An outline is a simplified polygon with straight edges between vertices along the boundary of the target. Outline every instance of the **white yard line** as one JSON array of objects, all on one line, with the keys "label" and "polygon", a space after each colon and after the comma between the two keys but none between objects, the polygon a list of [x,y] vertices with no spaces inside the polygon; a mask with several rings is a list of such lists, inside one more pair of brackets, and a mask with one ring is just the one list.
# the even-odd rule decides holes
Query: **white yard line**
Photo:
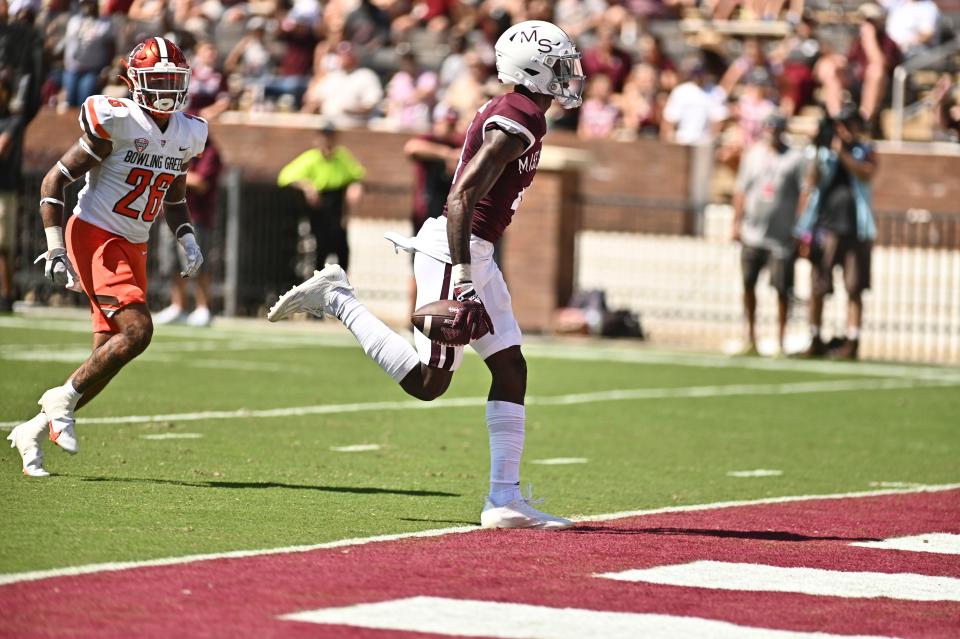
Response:
[{"label": "white yard line", "polygon": [[[476,525],[447,528],[340,540],[316,544],[253,550],[243,550],[124,562],[111,562],[16,573],[0,574],[0,586],[44,579],[132,569],[175,565],[212,560],[253,557],[278,554],[298,553],[414,538],[423,538],[468,532],[478,530]],[[626,511],[572,518],[578,522],[604,521],[650,515],[700,511],[735,507],[789,503],[802,501],[876,497],[889,495],[928,492],[938,492],[960,489],[960,483],[923,486],[907,490],[887,490],[852,492],[817,495],[789,496],[682,506],[673,506],[643,510]]]},{"label": "white yard line", "polygon": [[783,471],[774,469],[755,469],[753,470],[727,471],[726,475],[731,477],[738,478],[770,477],[783,475]]},{"label": "white yard line", "polygon": [[579,639],[585,637],[602,637],[606,639],[674,639],[678,637],[710,637],[714,639],[871,639],[862,635],[852,636],[745,626],[719,620],[696,617],[649,613],[619,612],[574,608],[564,608],[503,602],[421,596],[349,606],[302,611],[281,616],[286,621],[341,625],[353,627],[464,637],[487,637],[499,639]]},{"label": "white yard line", "polygon": [[[212,359],[204,355],[193,358],[164,353],[201,351],[214,352],[245,350],[254,350],[245,348],[220,348],[220,344],[208,342],[209,348],[173,349],[160,349],[159,353],[152,349],[137,359],[137,363],[170,363],[181,367],[251,372],[263,372],[302,375],[312,375],[317,370],[306,366],[270,361],[259,361],[228,359]],[[6,349],[0,346],[0,360],[36,362],[59,362],[79,364],[90,355],[89,349],[72,347],[34,349]],[[269,349],[271,347],[259,346],[255,348]]]},{"label": "white yard line", "polygon": [[[870,362],[838,362],[819,360],[748,358],[703,354],[655,351],[623,343],[624,347],[613,346],[606,342],[552,342],[533,340],[523,346],[527,356],[566,360],[615,362],[639,364],[659,364],[705,368],[723,368],[799,372],[818,374],[896,377],[941,381],[960,382],[960,367],[891,364]],[[234,350],[260,350],[274,348],[292,348],[305,346],[357,348],[356,343],[347,331],[326,333],[282,332],[268,326],[263,330],[246,330],[239,328],[220,328],[200,329],[176,326],[165,326],[158,329],[157,337],[184,337],[193,340],[208,340],[235,343],[220,347]],[[90,334],[89,322],[73,320],[31,319],[18,317],[0,318],[0,328],[11,328],[83,333]],[[465,349],[468,356],[473,354],[472,349]]]},{"label": "white yard line", "polygon": [[887,598],[906,601],[960,601],[960,578],[904,573],[860,572],[704,560],[686,563],[598,574],[594,576],[620,581],[721,590],[794,593],[821,596],[853,598]]},{"label": "white yard line", "polygon": [[[661,388],[622,389],[552,396],[532,396],[525,399],[528,406],[561,406],[601,402],[646,400],[680,398],[684,399],[741,396],[779,395],[901,389],[954,384],[943,382],[925,382],[907,379],[855,379],[788,383],[784,384],[740,384]],[[415,400],[330,404],[264,409],[250,409],[216,410],[166,414],[79,418],[78,425],[198,421],[246,418],[277,418],[297,416],[395,410],[429,410],[442,408],[486,405],[487,397],[443,398],[428,403]],[[16,421],[0,422],[0,429],[9,429],[21,423]]]},{"label": "white yard line", "polygon": [[881,541],[859,542],[854,542],[849,545],[884,550],[896,550],[914,552],[925,552],[930,553],[960,555],[960,534],[950,533],[928,533],[926,534],[886,539]]},{"label": "white yard line", "polygon": [[[180,326],[164,325],[156,328],[155,337],[162,338],[185,338],[190,342],[199,343],[204,341],[220,345],[210,348],[216,348],[236,350],[275,348],[295,348],[301,346],[332,347],[356,347],[356,342],[348,332],[326,333],[295,333],[272,331],[269,326],[263,331],[232,330],[217,328],[195,328]],[[38,319],[31,319],[15,317],[0,317],[0,328],[69,333],[91,334],[89,321]],[[150,348],[155,348],[162,343],[158,339]]]},{"label": "white yard line", "polygon": [[606,345],[583,346],[577,345],[532,343],[523,345],[526,356],[568,360],[601,361],[640,364],[657,364],[706,368],[728,368],[821,374],[896,377],[931,380],[960,381],[960,367],[889,364],[872,362],[851,362],[781,358],[732,357],[728,356],[666,352],[628,348],[617,349]]}]

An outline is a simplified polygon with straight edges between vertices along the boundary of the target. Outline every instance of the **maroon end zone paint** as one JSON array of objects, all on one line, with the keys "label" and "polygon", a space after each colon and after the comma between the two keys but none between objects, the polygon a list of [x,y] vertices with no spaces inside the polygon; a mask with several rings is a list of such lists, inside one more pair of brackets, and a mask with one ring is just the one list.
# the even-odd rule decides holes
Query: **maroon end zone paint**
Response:
[{"label": "maroon end zone paint", "polygon": [[812,632],[889,635],[903,637],[955,637],[960,626],[960,603],[841,598],[785,593],[728,591],[622,582],[597,578],[593,574],[707,559],[851,571],[902,572],[960,578],[960,556],[863,548],[848,545],[854,541],[939,532],[960,533],[960,490],[863,498],[819,500],[645,516],[579,526],[567,532],[485,531],[288,554],[196,562],[189,564],[64,577],[0,586],[0,636],[164,638],[174,636],[234,637],[403,637],[432,636],[283,621],[276,617],[293,612],[421,595],[503,601],[552,606],[692,616],[722,620],[742,625]]}]

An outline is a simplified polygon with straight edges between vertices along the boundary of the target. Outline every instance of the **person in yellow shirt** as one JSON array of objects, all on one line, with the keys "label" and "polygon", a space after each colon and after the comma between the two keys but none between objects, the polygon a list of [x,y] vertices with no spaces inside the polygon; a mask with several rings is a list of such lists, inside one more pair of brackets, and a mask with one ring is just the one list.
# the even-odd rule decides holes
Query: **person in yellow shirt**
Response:
[{"label": "person in yellow shirt", "polygon": [[311,230],[317,241],[317,255],[320,268],[329,254],[335,254],[339,265],[346,271],[349,265],[349,248],[346,230],[346,212],[358,204],[363,194],[362,180],[365,175],[365,169],[345,147],[338,145],[337,131],[329,125],[317,130],[315,147],[300,154],[280,171],[277,182],[280,187],[293,187],[302,191],[310,213]]}]

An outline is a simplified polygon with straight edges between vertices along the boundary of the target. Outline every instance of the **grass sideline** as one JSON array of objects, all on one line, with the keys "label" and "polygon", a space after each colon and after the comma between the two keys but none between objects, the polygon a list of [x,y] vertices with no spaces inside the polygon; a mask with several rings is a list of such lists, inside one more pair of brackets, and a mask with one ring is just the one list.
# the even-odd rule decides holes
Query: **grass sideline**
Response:
[{"label": "grass sideline", "polygon": [[[0,554],[0,573],[106,562],[321,543],[339,539],[467,525],[477,521],[486,485],[487,447],[482,405],[488,379],[481,361],[470,356],[445,399],[478,404],[423,410],[382,409],[321,414],[80,425],[81,453],[73,458],[47,445],[47,467],[57,475],[42,481],[21,477],[16,452],[8,448],[0,467],[0,493],[7,508],[0,530],[7,542]],[[528,349],[531,396],[547,398],[640,389],[645,397],[530,405],[526,460],[557,457],[587,457],[586,465],[524,465],[524,478],[549,499],[545,507],[560,514],[577,515],[788,495],[864,491],[888,484],[942,484],[958,482],[960,392],[954,387],[960,371],[946,368],[747,360],[660,352],[606,344],[555,345],[537,342]],[[249,409],[265,411],[303,406],[407,402],[408,398],[340,332],[272,328],[264,324],[210,329],[159,327],[154,343],[80,417],[99,418]],[[0,423],[30,418],[40,392],[64,378],[90,347],[86,320],[0,318]],[[754,387],[823,384],[823,390],[791,394],[685,394],[689,388]],[[729,470],[781,469],[780,477],[733,478]],[[380,450],[357,453],[334,452],[331,447],[378,443]],[[143,439],[157,435],[192,438]]]}]

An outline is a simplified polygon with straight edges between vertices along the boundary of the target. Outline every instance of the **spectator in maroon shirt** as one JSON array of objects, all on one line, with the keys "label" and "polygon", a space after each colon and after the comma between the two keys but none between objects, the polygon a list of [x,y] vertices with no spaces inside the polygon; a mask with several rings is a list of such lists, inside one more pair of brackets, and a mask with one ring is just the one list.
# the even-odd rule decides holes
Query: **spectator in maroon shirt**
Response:
[{"label": "spectator in maroon shirt", "polygon": [[269,98],[276,98],[283,95],[292,95],[296,108],[301,107],[303,95],[308,86],[313,68],[315,48],[320,41],[315,26],[316,18],[305,14],[297,14],[286,17],[281,23],[277,38],[285,44],[285,49],[278,65],[277,74],[265,87],[265,95]]},{"label": "spectator in maroon shirt", "polygon": [[788,117],[796,114],[805,106],[812,104],[816,83],[813,70],[820,55],[821,46],[815,34],[817,24],[811,13],[804,13],[794,26],[792,34],[784,40],[775,52],[776,62],[774,69],[774,78],[778,77],[781,95],[780,110],[783,115]]},{"label": "spectator in maroon shirt", "polygon": [[442,105],[435,110],[433,127],[431,133],[418,136],[408,141],[403,149],[407,158],[414,163],[415,178],[414,199],[412,215],[414,235],[418,232],[426,220],[442,215],[460,153],[464,136],[457,131],[459,116],[458,111]]},{"label": "spectator in maroon shirt", "polygon": [[822,56],[816,67],[815,72],[824,89],[824,99],[829,115],[835,115],[839,113],[844,102],[844,89],[848,90],[860,106],[860,113],[868,123],[873,121],[885,101],[894,69],[903,59],[897,44],[885,33],[885,12],[880,6],[873,3],[865,3],[857,9],[861,21],[858,38],[854,41],[846,57],[833,53]]},{"label": "spectator in maroon shirt", "polygon": [[582,64],[586,76],[605,75],[610,79],[614,92],[618,93],[622,90],[624,83],[629,75],[632,67],[632,60],[630,55],[616,45],[614,29],[608,24],[602,22],[597,30],[597,42],[595,46],[585,51],[583,55]]},{"label": "spectator in maroon shirt", "polygon": [[[416,235],[427,219],[439,217],[443,214],[444,208],[460,155],[460,150],[465,138],[458,130],[459,113],[455,110],[440,104],[435,111],[432,132],[409,139],[404,148],[404,154],[414,165],[415,182],[413,195],[412,220],[414,235]],[[411,279],[410,303],[412,312],[416,294],[416,282]]]},{"label": "spectator in maroon shirt", "polygon": [[227,109],[230,101],[225,77],[217,63],[218,57],[218,50],[216,44],[211,41],[202,41],[197,44],[191,67],[192,73],[189,86],[189,108],[191,113],[195,113],[206,119],[212,119]]},{"label": "spectator in maroon shirt", "polygon": [[[220,244],[215,241],[215,234],[218,205],[219,178],[223,168],[219,151],[209,135],[203,153],[191,162],[186,178],[187,184],[187,204],[202,252],[211,267],[216,262]],[[172,280],[170,306],[155,314],[153,318],[156,325],[184,321],[191,326],[207,326],[211,323],[210,298],[211,268],[204,268],[195,278],[191,278],[195,283],[193,290],[196,304],[194,310],[187,315],[187,280],[174,273]]]}]

